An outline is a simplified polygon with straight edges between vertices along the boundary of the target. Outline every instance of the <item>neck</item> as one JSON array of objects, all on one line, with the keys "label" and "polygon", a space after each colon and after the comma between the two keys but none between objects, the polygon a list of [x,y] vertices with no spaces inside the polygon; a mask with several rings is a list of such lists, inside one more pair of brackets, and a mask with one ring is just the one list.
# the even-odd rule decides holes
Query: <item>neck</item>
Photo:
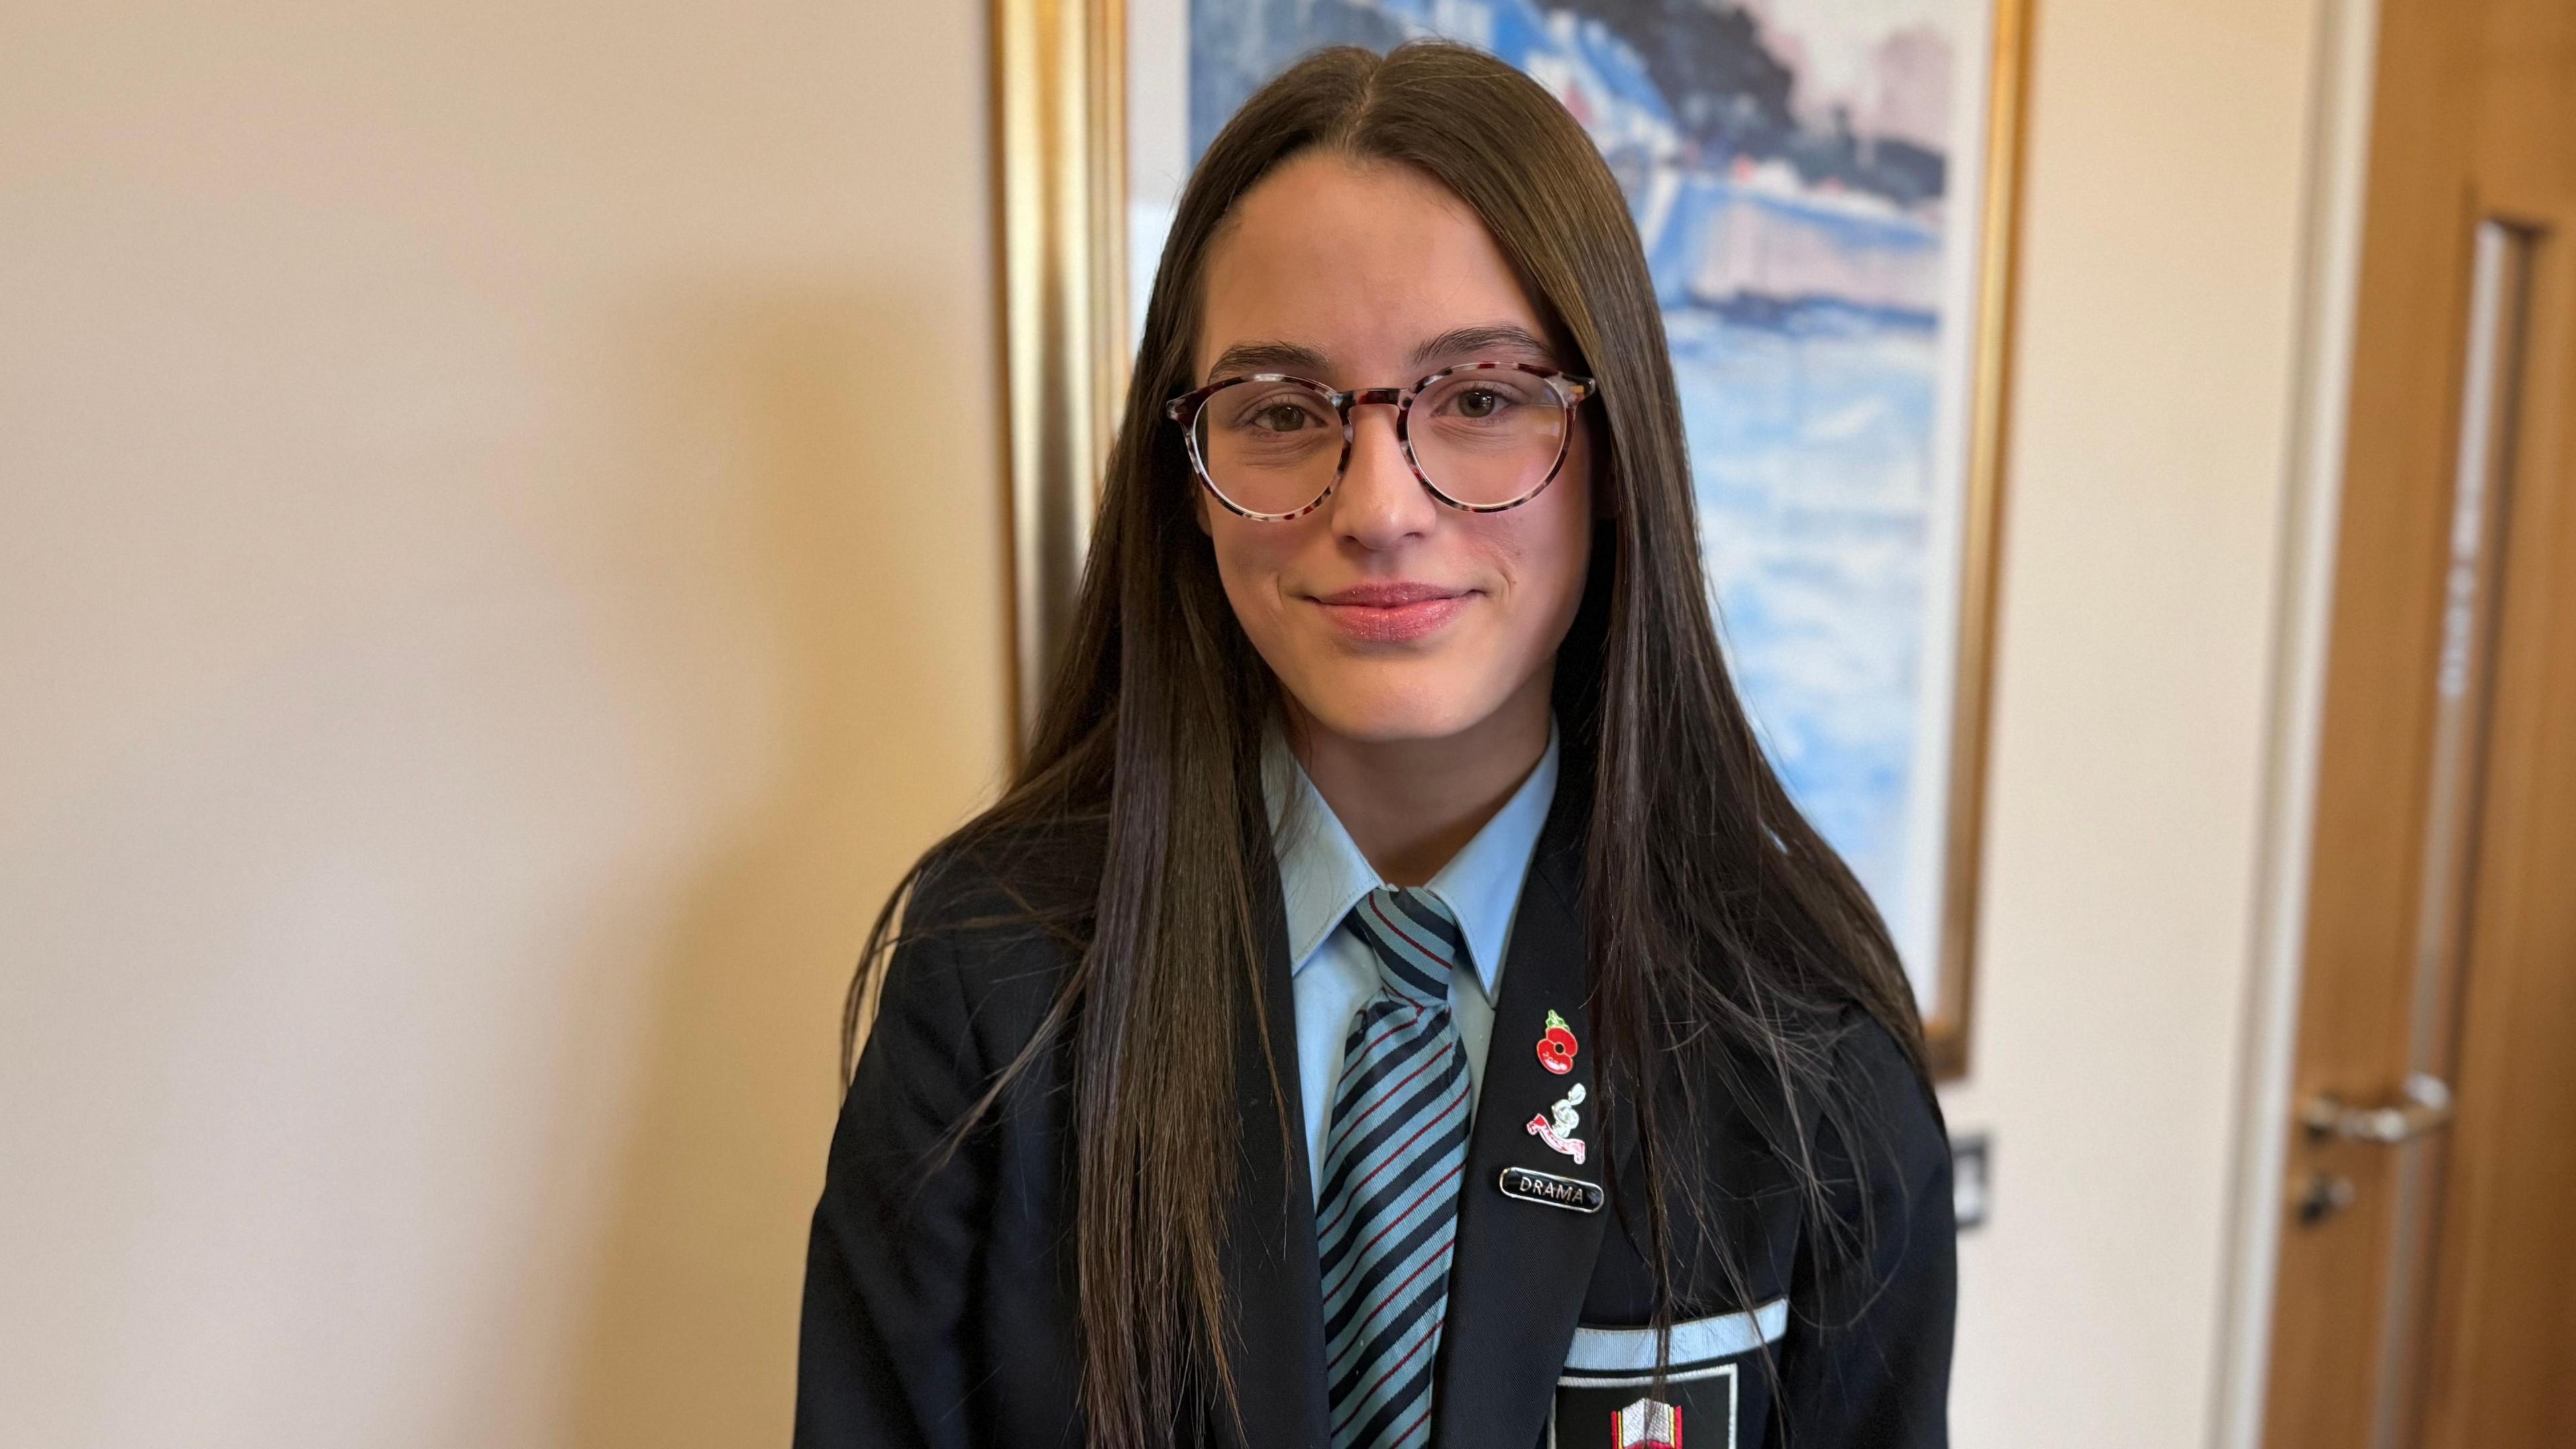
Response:
[{"label": "neck", "polygon": [[1416,886],[1426,883],[1501,809],[1538,763],[1548,743],[1551,669],[1545,668],[1484,719],[1457,734],[1436,739],[1362,740],[1335,733],[1287,695],[1290,744],[1309,778],[1374,870],[1391,885]]}]

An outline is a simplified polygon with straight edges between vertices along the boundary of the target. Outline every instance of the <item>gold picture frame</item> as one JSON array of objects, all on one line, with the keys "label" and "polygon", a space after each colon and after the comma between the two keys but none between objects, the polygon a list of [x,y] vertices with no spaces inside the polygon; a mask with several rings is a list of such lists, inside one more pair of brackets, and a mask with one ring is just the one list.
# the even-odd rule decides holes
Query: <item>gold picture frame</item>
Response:
[{"label": "gold picture frame", "polygon": [[[1005,366],[1015,738],[1024,741],[1071,615],[1106,456],[1128,381],[1127,0],[992,0],[995,142]],[[1966,409],[1964,498],[1938,898],[1937,977],[1924,1017],[1935,1074],[1956,1079],[1968,1070],[2002,508],[2025,93],[2033,0],[1990,0],[1970,394]]]},{"label": "gold picture frame", "polygon": [[1066,629],[1089,540],[1099,484],[1127,381],[1125,318],[1125,11],[1122,0],[994,0],[992,9],[1009,518],[1010,522],[1014,740],[1024,742]]}]

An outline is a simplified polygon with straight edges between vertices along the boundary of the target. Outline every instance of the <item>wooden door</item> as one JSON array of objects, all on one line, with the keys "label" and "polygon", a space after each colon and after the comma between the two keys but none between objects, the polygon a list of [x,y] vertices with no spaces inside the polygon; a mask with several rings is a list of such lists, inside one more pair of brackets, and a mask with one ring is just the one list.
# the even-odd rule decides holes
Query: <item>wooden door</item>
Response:
[{"label": "wooden door", "polygon": [[2299,1025],[2299,1048],[2265,1417],[2265,1449],[2517,1449],[2576,1444],[2576,0],[2383,0]]}]

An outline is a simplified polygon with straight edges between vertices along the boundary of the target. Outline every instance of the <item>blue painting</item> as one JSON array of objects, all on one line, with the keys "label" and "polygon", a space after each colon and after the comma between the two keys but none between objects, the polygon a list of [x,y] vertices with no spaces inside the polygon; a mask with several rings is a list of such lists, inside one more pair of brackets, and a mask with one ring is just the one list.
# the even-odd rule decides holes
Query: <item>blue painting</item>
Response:
[{"label": "blue painting", "polygon": [[[1258,85],[1315,46],[1348,41],[1379,48],[1431,33],[1482,47],[1541,81],[1593,135],[1625,191],[1657,282],[1685,414],[1714,607],[1739,690],[1793,796],[1852,865],[1885,914],[1928,1011],[1935,1004],[1958,620],[1980,124],[1987,17],[1981,0],[1188,0],[1184,69],[1186,164]],[[1160,248],[1152,178],[1131,222],[1146,257]]]}]

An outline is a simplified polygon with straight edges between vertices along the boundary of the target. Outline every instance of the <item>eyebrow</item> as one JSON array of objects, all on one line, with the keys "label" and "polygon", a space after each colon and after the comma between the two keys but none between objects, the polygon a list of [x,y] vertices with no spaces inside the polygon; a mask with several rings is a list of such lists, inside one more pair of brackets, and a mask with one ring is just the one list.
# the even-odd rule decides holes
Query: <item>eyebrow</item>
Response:
[{"label": "eyebrow", "polygon": [[1422,366],[1440,360],[1501,351],[1525,354],[1527,359],[1555,365],[1555,350],[1518,324],[1502,323],[1456,328],[1427,340],[1415,349],[1410,360],[1413,365]]},{"label": "eyebrow", "polygon": [[[1501,352],[1520,354],[1527,360],[1558,366],[1554,349],[1519,324],[1499,323],[1453,328],[1417,344],[1410,355],[1410,365],[1423,368],[1437,361]],[[1235,343],[1221,352],[1208,369],[1208,380],[1257,372],[1285,372],[1320,380],[1331,367],[1328,357],[1319,349],[1281,339]]]},{"label": "eyebrow", "polygon": [[1268,340],[1232,344],[1218,356],[1207,371],[1209,381],[1224,377],[1263,372],[1285,372],[1319,380],[1330,367],[1324,354],[1313,348],[1284,341]]}]

